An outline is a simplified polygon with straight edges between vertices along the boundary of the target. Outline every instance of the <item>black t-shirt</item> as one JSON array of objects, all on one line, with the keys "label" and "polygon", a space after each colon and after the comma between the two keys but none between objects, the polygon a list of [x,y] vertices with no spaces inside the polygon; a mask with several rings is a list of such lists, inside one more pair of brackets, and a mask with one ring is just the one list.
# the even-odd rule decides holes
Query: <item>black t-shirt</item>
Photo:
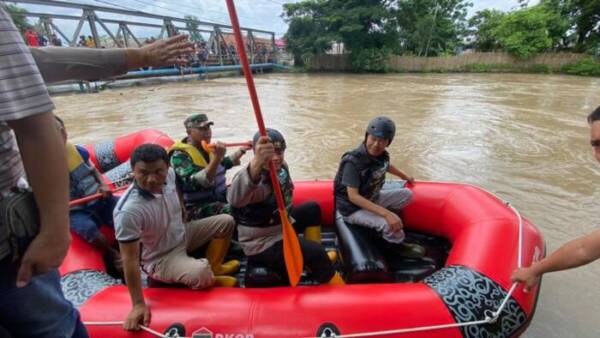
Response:
[{"label": "black t-shirt", "polygon": [[348,162],[344,166],[344,167],[342,175],[341,184],[347,187],[357,188],[357,190],[360,186],[360,177],[358,172],[356,168],[353,163]]}]

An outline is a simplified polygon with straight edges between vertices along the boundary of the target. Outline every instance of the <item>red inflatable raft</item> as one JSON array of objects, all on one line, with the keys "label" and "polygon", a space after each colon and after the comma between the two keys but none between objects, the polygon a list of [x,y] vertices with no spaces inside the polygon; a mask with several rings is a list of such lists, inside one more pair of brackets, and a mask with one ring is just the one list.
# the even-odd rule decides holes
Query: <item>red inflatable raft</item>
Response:
[{"label": "red inflatable raft", "polygon": [[[339,250],[341,258],[338,267],[349,284],[342,287],[311,285],[310,276],[304,276],[300,287],[264,287],[262,278],[245,266],[238,277],[245,287],[195,291],[183,288],[148,287],[143,291],[152,311],[151,329],[166,336],[241,338],[326,337],[516,337],[526,329],[534,313],[538,292],[525,293],[510,281],[511,272],[520,265],[527,266],[544,255],[544,244],[540,232],[513,209],[486,191],[469,185],[446,183],[418,182],[412,187],[413,201],[404,211],[402,217],[408,231],[407,240],[422,244],[429,253],[422,259],[406,259],[381,249],[376,237],[364,230],[334,219],[332,181],[295,181],[294,204],[313,199],[321,205],[324,227],[331,231],[324,235],[325,246]],[[61,268],[63,286],[66,296],[78,306],[91,337],[156,337],[145,330],[135,333],[125,332],[118,323],[125,319],[131,307],[128,290],[121,282],[108,274],[101,255],[75,235],[68,256]],[[161,137],[163,146],[171,144]]]}]

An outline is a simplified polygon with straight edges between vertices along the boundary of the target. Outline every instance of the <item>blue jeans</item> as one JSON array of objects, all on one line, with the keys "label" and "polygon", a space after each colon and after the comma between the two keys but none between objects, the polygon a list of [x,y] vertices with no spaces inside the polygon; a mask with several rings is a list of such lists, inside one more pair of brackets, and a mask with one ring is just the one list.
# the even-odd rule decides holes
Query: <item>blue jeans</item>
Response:
[{"label": "blue jeans", "polygon": [[100,234],[99,230],[102,225],[113,226],[113,210],[118,200],[117,196],[111,198],[99,200],[81,209],[77,209],[70,212],[70,226],[73,231],[89,243],[94,242]]},{"label": "blue jeans", "polygon": [[8,330],[13,338],[23,337],[34,338],[50,337],[57,338],[87,338],[88,334],[80,319],[79,313],[69,301],[64,298],[60,283],[60,277],[57,270],[32,278],[29,284],[22,288],[16,288],[15,282],[18,265],[6,259],[0,262],[0,326]]}]

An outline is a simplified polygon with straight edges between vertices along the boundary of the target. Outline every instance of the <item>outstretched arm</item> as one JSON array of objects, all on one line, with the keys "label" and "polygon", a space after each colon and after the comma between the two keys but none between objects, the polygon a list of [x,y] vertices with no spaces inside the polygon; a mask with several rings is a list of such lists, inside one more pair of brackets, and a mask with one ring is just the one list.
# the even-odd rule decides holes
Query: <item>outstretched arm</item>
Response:
[{"label": "outstretched arm", "polygon": [[544,273],[565,270],[578,267],[587,264],[600,258],[600,230],[571,241],[565,244],[549,256],[527,268],[520,269],[514,272],[512,276],[513,281],[521,282],[525,284],[525,290],[528,291],[538,283],[540,278]]},{"label": "outstretched arm", "polygon": [[122,49],[118,48],[106,49],[57,47],[35,48],[29,49],[46,83],[50,83],[69,80],[96,80],[109,78],[126,73],[129,70],[144,67],[156,67],[167,66],[179,63],[180,57],[193,52],[192,44],[185,35],[179,35],[164,40],[160,40],[140,48],[132,48]]}]

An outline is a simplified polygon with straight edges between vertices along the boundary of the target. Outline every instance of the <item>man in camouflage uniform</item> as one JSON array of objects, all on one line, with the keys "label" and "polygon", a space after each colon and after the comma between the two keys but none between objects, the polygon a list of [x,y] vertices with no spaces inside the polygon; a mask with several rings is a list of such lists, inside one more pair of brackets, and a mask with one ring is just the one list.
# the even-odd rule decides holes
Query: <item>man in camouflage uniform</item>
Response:
[{"label": "man in camouflage uniform", "polygon": [[225,157],[226,149],[224,143],[216,142],[209,153],[203,148],[202,143],[210,144],[212,136],[211,125],[215,124],[209,120],[205,114],[194,114],[183,121],[188,136],[173,145],[169,152],[171,159],[171,164],[176,173],[178,190],[182,193],[187,214],[187,220],[194,220],[224,213],[230,214],[230,209],[226,199],[226,183],[225,172],[229,169],[240,164],[240,159],[251,146],[239,148],[234,154]]}]

